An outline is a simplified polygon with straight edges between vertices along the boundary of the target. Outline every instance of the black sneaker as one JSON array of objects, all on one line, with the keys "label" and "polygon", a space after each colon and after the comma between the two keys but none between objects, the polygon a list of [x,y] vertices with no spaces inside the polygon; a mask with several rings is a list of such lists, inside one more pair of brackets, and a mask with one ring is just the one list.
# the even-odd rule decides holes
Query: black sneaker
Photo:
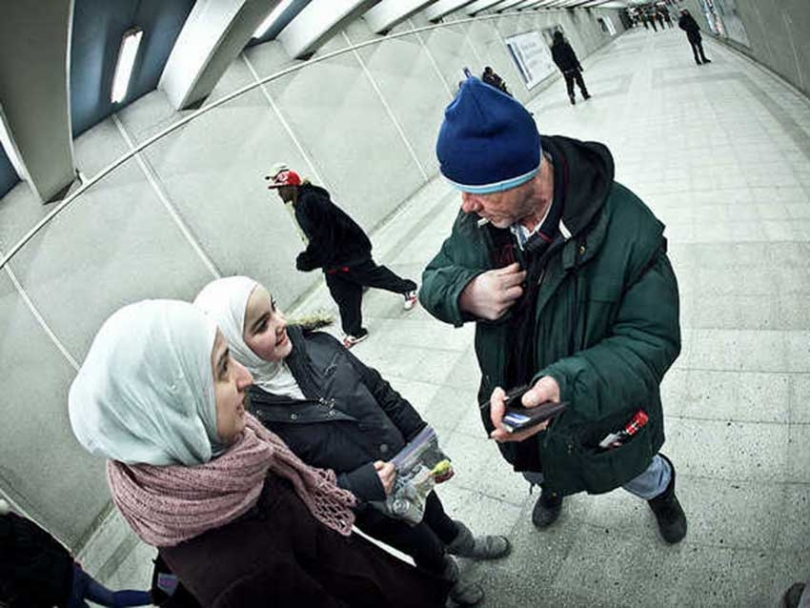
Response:
[{"label": "black sneaker", "polygon": [[541,494],[534,507],[532,513],[532,521],[536,528],[545,528],[549,526],[557,520],[561,512],[563,500],[563,496],[556,492],[542,489]]},{"label": "black sneaker", "polygon": [[675,494],[675,470],[671,461],[664,454],[659,454],[670,466],[672,472],[670,482],[662,494],[648,501],[650,507],[655,515],[661,536],[669,544],[679,543],[685,536],[687,531],[687,521],[683,510]]}]

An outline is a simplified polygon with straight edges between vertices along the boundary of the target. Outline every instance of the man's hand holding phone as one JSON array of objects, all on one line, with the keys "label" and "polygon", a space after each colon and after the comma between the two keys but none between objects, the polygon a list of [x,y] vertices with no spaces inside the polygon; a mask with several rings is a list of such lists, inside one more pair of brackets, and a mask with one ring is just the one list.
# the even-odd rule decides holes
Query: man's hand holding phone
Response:
[{"label": "man's hand holding phone", "polygon": [[[490,416],[495,429],[489,436],[499,442],[513,441],[520,442],[546,429],[550,423],[550,418],[538,424],[534,424],[528,428],[511,432],[504,427],[504,418],[507,406],[507,393],[500,387],[496,387],[490,398]],[[534,386],[525,392],[520,399],[520,404],[529,410],[548,403],[560,404],[560,390],[556,380],[549,376],[544,376],[537,381]],[[561,409],[554,413],[560,413]]]}]

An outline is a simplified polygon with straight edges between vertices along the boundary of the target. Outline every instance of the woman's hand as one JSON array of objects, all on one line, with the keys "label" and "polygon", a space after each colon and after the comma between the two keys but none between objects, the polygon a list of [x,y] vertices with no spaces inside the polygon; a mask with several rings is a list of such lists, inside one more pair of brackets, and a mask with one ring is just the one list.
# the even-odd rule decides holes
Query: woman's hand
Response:
[{"label": "woman's hand", "polygon": [[396,470],[393,464],[389,462],[377,461],[373,463],[375,468],[380,479],[380,481],[385,491],[386,496],[390,495],[396,478]]}]

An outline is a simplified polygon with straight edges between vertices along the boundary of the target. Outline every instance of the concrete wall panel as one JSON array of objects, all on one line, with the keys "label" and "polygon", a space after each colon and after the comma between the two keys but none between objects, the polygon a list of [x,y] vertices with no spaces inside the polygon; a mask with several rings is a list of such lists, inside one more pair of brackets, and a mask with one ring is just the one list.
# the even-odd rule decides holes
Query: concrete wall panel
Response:
[{"label": "concrete wall panel", "polygon": [[202,247],[223,275],[246,274],[268,285],[283,307],[288,305],[319,278],[319,274],[303,274],[295,271],[295,256],[303,247],[294,223],[274,191],[267,190],[264,177],[274,162],[284,160],[293,166],[303,166],[303,160],[260,91],[255,90],[204,115],[161,140],[147,150],[146,155],[168,197],[192,231]]},{"label": "concrete wall panel", "polygon": [[71,354],[79,361],[84,357],[97,330],[107,317],[124,304],[149,297],[189,299],[211,276],[177,228],[134,162],[130,161],[115,173],[88,191],[81,201],[67,209],[33,239],[14,259],[14,267],[20,282],[53,330]]},{"label": "concrete wall panel", "polygon": [[445,108],[452,98],[450,92],[456,88],[450,87],[436,70],[426,47],[422,45],[417,35],[413,35],[392,40],[384,45],[374,45],[361,50],[360,55],[400,124],[424,169],[430,174],[435,174],[439,167],[435,157],[435,143],[438,127],[441,122]]},{"label": "concrete wall panel", "polygon": [[344,54],[308,67],[271,83],[268,88],[287,120],[309,154],[321,169],[326,180],[332,185],[334,198],[363,226],[370,229],[389,214],[397,202],[404,200],[424,183],[423,178],[374,89],[353,54]]},{"label": "concrete wall panel", "polygon": [[[732,47],[746,54],[777,73],[799,89],[806,95],[810,94],[810,38],[806,35],[810,28],[810,4],[803,0],[736,0],[739,16],[745,27],[750,43],[748,47],[731,39],[725,40]],[[698,0],[686,0],[684,7],[689,9],[701,27],[705,36],[711,36],[709,27]]]},{"label": "concrete wall panel", "polygon": [[[109,496],[103,471],[104,461],[89,456],[78,444],[70,431],[67,413],[67,390],[74,376],[74,370],[38,325],[4,270],[0,275],[0,317],[2,324],[0,335],[0,386],[2,417],[0,428],[0,486],[5,494],[38,521],[48,526],[66,543],[76,546],[108,504]],[[57,306],[64,294],[53,292],[49,297]]]}]

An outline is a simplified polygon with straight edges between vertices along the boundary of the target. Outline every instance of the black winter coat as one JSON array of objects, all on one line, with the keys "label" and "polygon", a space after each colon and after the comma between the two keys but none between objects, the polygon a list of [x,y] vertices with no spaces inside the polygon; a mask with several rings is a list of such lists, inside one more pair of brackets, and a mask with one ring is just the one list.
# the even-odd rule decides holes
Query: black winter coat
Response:
[{"label": "black winter coat", "polygon": [[566,42],[554,43],[551,48],[552,56],[553,60],[557,66],[563,73],[575,70],[582,70],[581,66],[575,53],[571,46]]},{"label": "black winter coat", "polygon": [[689,41],[696,42],[701,40],[700,27],[692,16],[687,14],[680,17],[678,24],[680,29],[684,30],[687,34]]},{"label": "black winter coat", "polygon": [[70,594],[73,578],[73,560],[68,550],[48,533],[33,522],[13,513],[0,516],[0,602],[14,608],[51,608],[56,605],[64,607]]},{"label": "black winter coat", "polygon": [[412,406],[389,385],[377,371],[365,365],[329,334],[322,332],[305,333],[298,327],[290,326],[287,331],[294,347],[285,361],[307,399],[303,401],[271,394],[256,386],[250,388],[250,410],[265,426],[280,436],[291,449],[306,463],[316,467],[333,469],[338,476],[338,485],[350,491],[361,501],[385,501],[385,493],[373,465],[373,461],[390,459],[427,425]]},{"label": "black winter coat", "polygon": [[372,246],[368,238],[361,227],[331,201],[328,191],[320,187],[306,183],[298,187],[297,199],[293,205],[296,219],[309,242],[307,249],[300,254],[296,261],[297,270],[308,271],[317,268],[329,269],[344,266],[351,266],[370,259]]}]

